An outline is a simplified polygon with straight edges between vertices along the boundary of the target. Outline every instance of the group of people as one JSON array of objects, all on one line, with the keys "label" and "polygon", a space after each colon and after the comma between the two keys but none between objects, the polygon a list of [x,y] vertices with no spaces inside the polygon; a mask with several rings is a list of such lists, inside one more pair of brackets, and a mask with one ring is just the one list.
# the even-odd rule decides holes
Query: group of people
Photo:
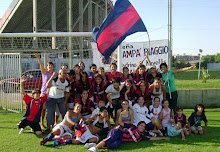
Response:
[{"label": "group of people", "polygon": [[[169,138],[163,136],[173,136],[182,135],[182,140],[185,140],[185,135],[196,134],[202,134],[206,133],[207,127],[207,120],[204,111],[204,106],[200,104],[196,105],[195,112],[189,117],[188,121],[181,107],[177,107],[177,91],[174,80],[174,74],[180,72],[186,71],[194,68],[193,66],[177,70],[168,70],[167,63],[162,63],[160,66],[161,73],[157,70],[155,66],[151,66],[147,69],[145,65],[141,61],[133,73],[129,73],[129,69],[125,66],[122,73],[117,71],[117,64],[111,63],[109,72],[105,72],[105,68],[101,67],[97,68],[95,64],[90,65],[90,71],[85,71],[85,66],[83,62],[78,62],[68,73],[68,65],[62,65],[58,73],[53,71],[54,67],[53,62],[48,62],[46,70],[44,67],[39,55],[35,55],[39,62],[42,75],[42,90],[36,89],[32,91],[32,97],[26,94],[24,90],[23,84],[27,78],[21,77],[21,91],[24,96],[23,100],[26,102],[26,112],[22,120],[18,125],[18,128],[21,128],[20,135],[24,131],[26,126],[30,126],[38,136],[43,133],[41,128],[45,127],[48,135],[40,141],[41,146],[54,139],[53,146],[57,146],[61,144],[75,144],[86,143],[85,146],[90,151],[96,151],[100,148],[107,148],[111,149],[118,148],[122,143],[137,142],[143,140],[169,140]],[[46,121],[47,126],[44,125],[44,120],[46,109],[47,113]],[[201,121],[205,121],[205,128],[201,128]],[[99,142],[102,137],[107,137],[106,138]],[[62,122],[58,123],[59,116]],[[185,128],[188,122],[188,130]],[[110,119],[113,120],[111,125]]]}]

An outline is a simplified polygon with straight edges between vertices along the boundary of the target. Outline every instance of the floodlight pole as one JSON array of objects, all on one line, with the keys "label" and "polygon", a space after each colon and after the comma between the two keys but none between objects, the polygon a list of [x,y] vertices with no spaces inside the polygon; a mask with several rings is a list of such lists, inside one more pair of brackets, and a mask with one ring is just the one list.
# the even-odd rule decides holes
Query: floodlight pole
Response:
[{"label": "floodlight pole", "polygon": [[172,65],[172,0],[168,0],[168,50],[169,48],[168,55],[168,66],[169,70],[171,69]]}]

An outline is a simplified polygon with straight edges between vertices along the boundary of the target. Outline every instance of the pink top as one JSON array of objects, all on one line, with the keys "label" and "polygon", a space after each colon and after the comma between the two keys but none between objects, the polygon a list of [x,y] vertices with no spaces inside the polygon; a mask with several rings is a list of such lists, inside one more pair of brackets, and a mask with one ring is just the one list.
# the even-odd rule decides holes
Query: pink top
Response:
[{"label": "pink top", "polygon": [[108,72],[109,80],[111,82],[112,82],[112,78],[116,77],[120,77],[120,72],[116,72],[114,75],[110,72]]},{"label": "pink top", "polygon": [[162,124],[170,123],[171,116],[170,118],[171,109],[169,108],[168,108],[168,112],[163,109],[162,108],[163,115]]},{"label": "pink top", "polygon": [[45,94],[47,91],[46,83],[47,83],[51,76],[50,75],[48,71],[47,70],[45,74],[42,78],[42,83],[41,94]]}]

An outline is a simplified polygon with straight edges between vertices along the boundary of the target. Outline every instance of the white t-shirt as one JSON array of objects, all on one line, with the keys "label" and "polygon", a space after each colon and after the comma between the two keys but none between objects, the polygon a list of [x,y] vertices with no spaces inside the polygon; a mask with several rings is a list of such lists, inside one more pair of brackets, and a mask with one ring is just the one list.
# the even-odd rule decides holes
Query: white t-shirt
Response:
[{"label": "white t-shirt", "polygon": [[160,105],[156,108],[155,109],[153,105],[150,105],[149,109],[150,111],[153,115],[153,118],[154,116],[157,122],[159,119],[159,113],[161,112],[162,108],[162,106]]},{"label": "white t-shirt", "polygon": [[59,98],[63,98],[65,96],[64,92],[67,91],[65,92],[69,92],[69,81],[65,79],[65,82],[63,83],[59,80],[61,79],[57,77],[52,80],[52,85],[49,91],[49,93],[48,97],[57,99]]},{"label": "white t-shirt", "polygon": [[133,123],[136,127],[137,125],[140,121],[143,121],[147,124],[151,122],[151,117],[152,119],[153,115],[151,112],[149,115],[149,111],[147,107],[146,106],[140,107],[141,106],[137,103],[132,106],[131,103],[131,101],[129,101],[129,105],[132,110],[133,108],[134,114],[134,118]]},{"label": "white t-shirt", "polygon": [[116,99],[120,97],[120,92],[124,86],[124,83],[121,83],[119,87],[119,91],[115,90],[113,86],[113,84],[109,85],[106,89],[105,92],[108,93],[112,93],[111,97],[112,99]]},{"label": "white t-shirt", "polygon": [[[97,114],[99,114],[100,110],[98,106],[94,111],[93,109],[92,116],[93,116]],[[105,119],[104,124],[104,128],[107,128],[108,126],[107,122],[106,121]],[[95,124],[97,122],[96,120]],[[98,117],[97,116],[97,118],[98,118]]]}]

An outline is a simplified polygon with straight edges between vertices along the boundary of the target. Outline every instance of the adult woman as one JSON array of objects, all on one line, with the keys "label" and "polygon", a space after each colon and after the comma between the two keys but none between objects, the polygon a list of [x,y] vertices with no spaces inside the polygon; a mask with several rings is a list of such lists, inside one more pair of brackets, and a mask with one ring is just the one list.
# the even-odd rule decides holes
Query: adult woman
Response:
[{"label": "adult woman", "polygon": [[154,105],[153,100],[154,102],[154,97],[159,97],[160,101],[160,105],[162,105],[162,104],[163,99],[166,99],[166,88],[165,86],[161,84],[160,78],[155,78],[153,84],[151,84],[149,88],[152,93],[152,105]]},{"label": "adult woman", "polygon": [[[40,67],[42,75],[42,81],[41,96],[45,96],[44,95],[47,91],[47,89],[46,84],[52,75],[53,73],[54,68],[54,64],[52,62],[48,62],[47,65],[47,69],[45,69],[43,64],[41,60],[39,55],[37,54],[35,54],[35,56],[38,60]],[[44,127],[45,129],[44,121],[46,110],[46,101],[43,105],[43,107],[41,115],[41,123],[42,127]]]},{"label": "adult woman", "polygon": [[77,126],[77,125],[82,117],[82,115],[80,113],[82,107],[81,105],[77,103],[74,107],[74,110],[68,110],[62,122],[54,127],[51,133],[50,133],[44,138],[40,141],[40,144],[43,145],[48,141],[51,141],[54,137],[55,136],[59,136],[63,139],[70,139],[74,136],[72,136],[72,131],[71,131],[73,127]]},{"label": "adult woman", "polygon": [[177,100],[178,96],[176,87],[175,85],[174,74],[177,73],[193,69],[196,67],[194,66],[192,66],[176,70],[168,70],[167,64],[166,63],[162,63],[160,66],[160,68],[162,72],[162,76],[164,84],[166,88],[166,98],[168,99],[170,108],[174,113],[175,111],[175,109],[177,104]]},{"label": "adult woman", "polygon": [[133,110],[129,108],[129,101],[124,99],[125,100],[122,100],[121,104],[122,108],[117,110],[117,117],[116,121],[117,120],[115,125],[117,125],[115,126],[119,125],[123,127],[128,128],[133,124],[133,119],[134,115]]}]

